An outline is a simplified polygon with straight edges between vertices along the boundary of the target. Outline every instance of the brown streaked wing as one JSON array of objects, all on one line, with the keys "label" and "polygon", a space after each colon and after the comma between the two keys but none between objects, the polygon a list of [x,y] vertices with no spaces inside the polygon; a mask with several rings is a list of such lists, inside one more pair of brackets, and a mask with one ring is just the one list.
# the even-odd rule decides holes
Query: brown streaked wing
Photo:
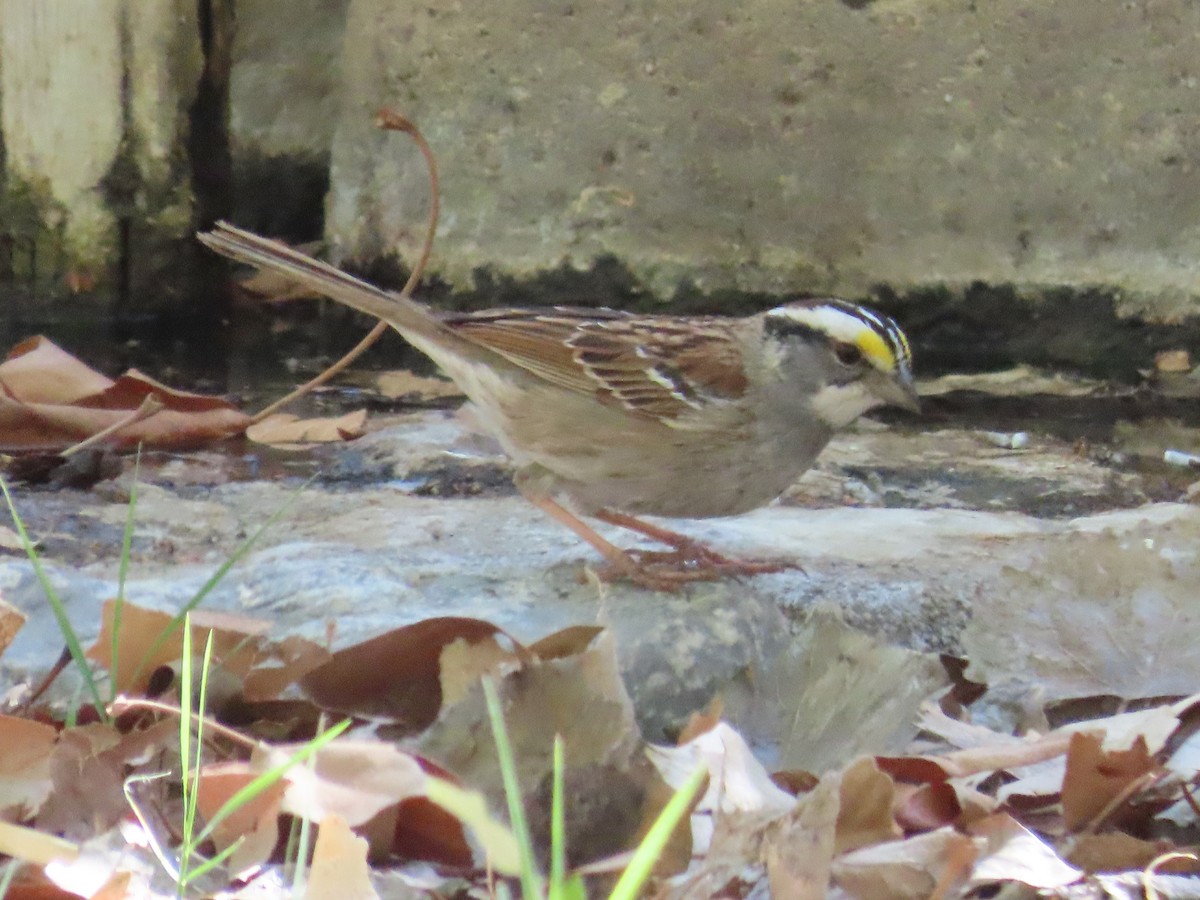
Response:
[{"label": "brown streaked wing", "polygon": [[738,348],[726,320],[637,316],[613,310],[556,309],[542,310],[497,310],[446,320],[459,333],[556,385],[619,403],[631,411],[656,418],[671,419],[714,400],[731,399],[741,395],[747,386]]},{"label": "brown streaked wing", "polygon": [[[578,365],[568,341],[584,321],[595,321],[591,310],[527,309],[497,309],[462,315],[447,316],[442,320],[457,333],[551,383],[566,389],[588,394],[596,393],[597,383]],[[608,310],[597,310],[600,315],[625,315]]]},{"label": "brown streaked wing", "polygon": [[[736,320],[705,317],[691,320],[672,335],[671,329],[657,331],[663,341],[659,355],[671,362],[681,375],[704,392],[720,398],[729,399],[740,397],[748,386],[740,345],[731,326]],[[657,348],[657,342],[648,335],[645,341],[646,347]]]},{"label": "brown streaked wing", "polygon": [[618,400],[631,410],[662,419],[676,418],[690,410],[700,409],[711,402],[736,398],[745,390],[746,384],[737,345],[728,329],[726,320],[659,317],[595,323],[582,329],[571,341],[576,350],[576,359]]}]

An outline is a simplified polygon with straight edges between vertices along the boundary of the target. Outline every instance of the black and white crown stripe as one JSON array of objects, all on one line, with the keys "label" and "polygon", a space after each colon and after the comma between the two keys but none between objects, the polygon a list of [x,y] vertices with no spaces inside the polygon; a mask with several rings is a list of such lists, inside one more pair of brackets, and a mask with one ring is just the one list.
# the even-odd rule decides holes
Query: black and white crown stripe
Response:
[{"label": "black and white crown stripe", "polygon": [[904,333],[894,321],[867,308],[842,300],[832,298],[780,306],[768,313],[768,329],[779,333],[803,331],[808,332],[819,332],[819,328],[814,327],[814,314],[819,315],[821,310],[831,310],[857,320],[875,332],[891,349],[898,368],[910,373],[912,357],[910,345]]}]

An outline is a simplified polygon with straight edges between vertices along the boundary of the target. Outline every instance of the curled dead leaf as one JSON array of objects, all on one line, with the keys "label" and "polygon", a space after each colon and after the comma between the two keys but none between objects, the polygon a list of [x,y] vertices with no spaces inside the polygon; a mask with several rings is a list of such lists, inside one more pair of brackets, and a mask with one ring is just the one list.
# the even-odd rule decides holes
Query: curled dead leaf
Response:
[{"label": "curled dead leaf", "polygon": [[895,800],[895,785],[891,778],[877,767],[874,758],[864,757],[853,762],[843,771],[840,787],[840,810],[837,822],[835,849],[840,854],[863,847],[894,840],[903,834],[893,815],[893,804]]},{"label": "curled dead leaf", "polygon": [[[213,633],[213,660],[219,663],[223,672],[240,680],[244,698],[251,701],[269,699],[330,658],[327,651],[310,641],[295,636],[272,642],[266,636],[271,627],[269,622],[231,613],[209,610],[195,610],[192,614],[193,646],[203,647],[209,630]],[[182,652],[182,627],[163,637],[174,616],[163,612],[143,608],[127,602],[123,604],[116,660],[112,659],[115,601],[107,601],[102,610],[100,635],[85,654],[108,670],[121,693],[140,695],[145,692],[155,668],[178,661]]]},{"label": "curled dead leaf", "polygon": [[133,369],[114,381],[91,369],[43,337],[33,337],[15,346],[0,367],[0,446],[11,450],[26,449],[53,450],[72,446],[129,418],[151,396],[164,405],[160,411],[122,427],[108,438],[111,445],[120,448],[137,446],[177,448],[193,447],[242,432],[251,419],[224,400],[170,388]]},{"label": "curled dead leaf", "polygon": [[328,815],[320,821],[305,896],[306,900],[379,900],[370,882],[370,872],[367,862],[367,842],[353,833],[343,819],[336,815]]},{"label": "curled dead leaf", "polygon": [[498,627],[482,620],[465,617],[436,617],[399,628],[338,651],[326,662],[305,675],[300,683],[303,690],[318,705],[337,712],[389,719],[413,731],[421,731],[436,719],[443,705],[443,650],[459,641],[463,647],[487,646],[483,653],[491,658],[499,638],[515,647],[519,646]]},{"label": "curled dead leaf", "polygon": [[[218,851],[237,844],[226,865],[230,872],[236,874],[250,870],[268,861],[276,847],[279,837],[278,821],[285,782],[277,781],[246,802],[236,807],[213,828],[212,839]],[[245,762],[238,761],[207,765],[202,769],[196,786],[198,810],[205,821],[212,821],[220,809],[240,790],[258,777]]]},{"label": "curled dead leaf", "polygon": [[362,436],[368,412],[364,409],[350,412],[338,417],[302,419],[293,414],[276,413],[246,428],[246,436],[256,443],[267,444],[280,448],[295,448],[314,443],[344,442]]},{"label": "curled dead leaf", "polygon": [[[287,784],[280,803],[283,811],[318,822],[330,815],[340,816],[352,827],[364,824],[386,808],[408,798],[424,796],[427,777],[417,760],[388,742],[343,739],[332,742],[319,750],[308,764],[291,766],[285,774]],[[257,745],[250,760],[250,770],[260,775],[286,762],[306,745],[302,744]]]}]

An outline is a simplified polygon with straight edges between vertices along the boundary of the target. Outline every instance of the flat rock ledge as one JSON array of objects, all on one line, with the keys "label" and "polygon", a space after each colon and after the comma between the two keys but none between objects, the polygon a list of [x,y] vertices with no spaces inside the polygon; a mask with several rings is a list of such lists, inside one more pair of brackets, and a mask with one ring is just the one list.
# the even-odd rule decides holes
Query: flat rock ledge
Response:
[{"label": "flat rock ledge", "polygon": [[[970,509],[936,484],[923,487],[914,466],[938,466],[936,446],[964,460],[955,442],[975,440],[966,432],[907,435],[874,427],[840,438],[783,503],[737,518],[670,523],[726,551],[796,560],[799,568],[774,574],[688,587],[675,595],[618,584],[601,584],[587,573],[597,560],[592,552],[505,487],[501,460],[485,456],[465,459],[446,451],[467,441],[453,418],[425,413],[330,454],[323,469],[339,476],[304,487],[278,481],[200,484],[211,459],[196,455],[144,467],[136,509],[136,532],[127,597],[135,603],[173,611],[193,596],[238,544],[291,501],[290,507],[204,601],[207,606],[269,619],[282,634],[297,633],[322,641],[331,627],[339,647],[428,616],[455,615],[486,618],[528,642],[567,625],[602,623],[615,631],[625,676],[648,737],[659,735],[787,647],[813,608],[837,606],[847,623],[891,644],[924,651],[958,652],[975,603],[1002,598],[1040,565],[1048,548],[1072,547],[1082,578],[1094,536],[1106,532],[1127,538],[1130,547],[1200,545],[1200,507],[1160,502],[1053,518],[1007,509]],[[24,493],[16,500],[33,533],[43,536],[45,563],[73,621],[86,638],[95,633],[101,603],[114,594],[129,475],[89,493]],[[1118,476],[1050,444],[1013,463],[1014,453],[980,451],[970,463],[951,467],[956,483],[978,483],[1001,472],[1024,483],[1056,478],[1049,492],[1104,500]],[[5,682],[30,678],[52,662],[63,643],[46,600],[26,560],[16,556],[0,563],[2,597],[29,615],[29,622],[2,660]],[[431,463],[489,474],[476,496],[420,496]],[[1058,571],[1050,589],[1075,602],[1073,573]],[[863,482],[855,474],[874,464],[883,475]],[[1094,545],[1111,558],[1112,542]]]}]

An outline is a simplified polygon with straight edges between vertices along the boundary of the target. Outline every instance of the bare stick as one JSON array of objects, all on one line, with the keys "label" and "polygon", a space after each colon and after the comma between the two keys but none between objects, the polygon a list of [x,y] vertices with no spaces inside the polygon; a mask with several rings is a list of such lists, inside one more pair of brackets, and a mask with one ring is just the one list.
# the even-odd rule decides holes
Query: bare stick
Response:
[{"label": "bare stick", "polygon": [[125,417],[63,451],[60,456],[66,458],[105,440],[112,435],[131,425],[148,418],[165,408],[163,404],[155,395],[151,394],[146,396],[138,408]]}]

